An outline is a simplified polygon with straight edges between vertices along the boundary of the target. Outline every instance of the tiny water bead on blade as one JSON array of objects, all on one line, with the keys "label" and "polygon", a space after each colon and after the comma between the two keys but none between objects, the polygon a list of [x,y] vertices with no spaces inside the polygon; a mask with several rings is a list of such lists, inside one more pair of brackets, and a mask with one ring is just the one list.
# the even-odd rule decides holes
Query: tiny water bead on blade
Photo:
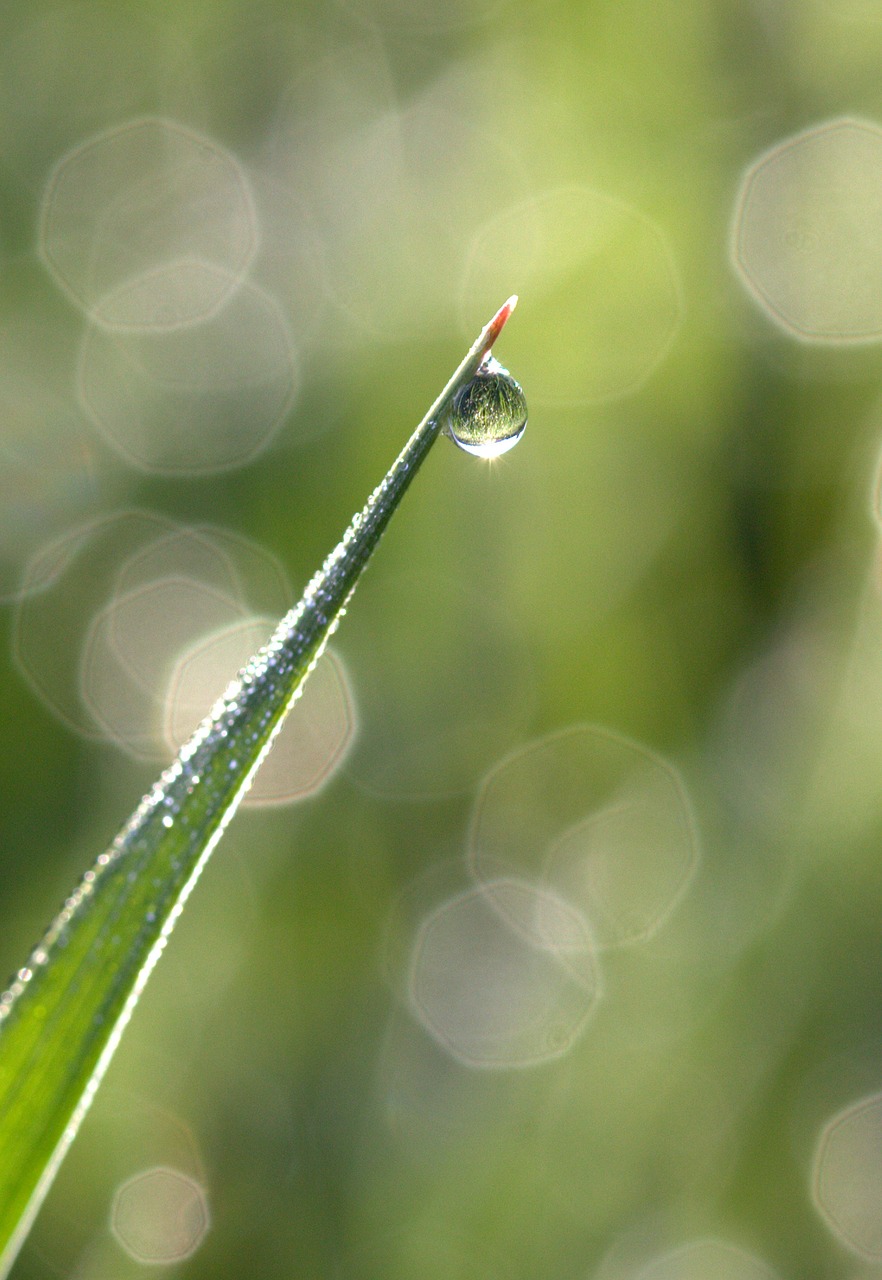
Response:
[{"label": "tiny water bead on blade", "polygon": [[[344,613],[363,571],[448,418],[448,406],[481,369],[516,305],[513,295],[486,324],[365,503],[307,585],[300,602],[281,619],[269,641],[246,663],[110,844],[81,878],[46,932],[0,997],[0,1278],[5,1279],[86,1112],[177,918],[275,739]],[[52,580],[43,554],[40,581]]]},{"label": "tiny water bead on blade", "polygon": [[493,355],[488,355],[471,380],[455,395],[447,412],[444,431],[457,446],[476,457],[494,458],[509,450],[520,440],[526,427],[528,414],[526,399],[521,386]]}]

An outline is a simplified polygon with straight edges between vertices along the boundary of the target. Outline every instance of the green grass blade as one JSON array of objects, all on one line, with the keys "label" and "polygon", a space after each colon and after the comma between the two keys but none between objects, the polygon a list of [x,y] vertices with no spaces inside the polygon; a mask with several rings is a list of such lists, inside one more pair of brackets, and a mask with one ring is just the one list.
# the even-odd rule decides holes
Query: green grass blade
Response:
[{"label": "green grass blade", "polygon": [[268,644],[246,665],[107,850],[85,874],[46,933],[0,998],[0,1278],[6,1275],[99,1084],[142,989],[195,882],[258,769],[302,685],[336,627],[358,579],[402,497],[439,432],[444,413],[456,392],[471,378],[507,320],[515,301],[510,299],[483,331],[384,478],[307,588],[300,603],[282,620]]}]

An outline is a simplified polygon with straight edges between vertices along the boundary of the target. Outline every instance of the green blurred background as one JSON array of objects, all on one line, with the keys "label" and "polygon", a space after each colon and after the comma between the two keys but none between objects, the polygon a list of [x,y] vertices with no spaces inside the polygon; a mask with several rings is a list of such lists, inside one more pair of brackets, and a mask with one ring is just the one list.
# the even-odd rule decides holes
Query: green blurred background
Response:
[{"label": "green blurred background", "polygon": [[[201,1239],[200,1210],[157,1199],[151,1222],[179,1210],[196,1251],[174,1266],[190,1276],[636,1278],[882,1276],[882,910],[882,607],[875,492],[882,405],[882,17],[871,0],[600,0],[379,0],[51,4],[0,9],[0,583],[4,670],[0,754],[0,969],[16,969],[78,874],[112,837],[158,770],[162,751],[112,727],[155,711],[163,660],[149,648],[172,614],[112,610],[144,599],[147,572],[124,578],[154,536],[199,527],[238,583],[234,614],[267,616],[293,601],[495,308],[516,290],[522,301],[496,353],[524,386],[532,416],[522,444],[492,465],[438,444],[383,543],[334,642],[356,732],[324,786],[300,802],[241,812],[190,901],[13,1274],[98,1280],[145,1271],[126,1249],[122,1189],[146,1169],[172,1168],[203,1189],[212,1226]],[[424,1028],[407,990],[420,924],[474,891],[465,855],[473,806],[493,765],[545,735],[590,723],[641,745],[688,794],[698,836],[698,864],[637,943],[598,946],[599,1000],[567,1051],[518,1068],[468,1064]],[[479,1016],[486,983],[479,937],[452,1014]],[[202,582],[185,536],[162,561],[162,581]],[[106,631],[128,685],[83,652]],[[218,278],[223,296],[186,308]],[[126,634],[145,651],[128,669]]]}]

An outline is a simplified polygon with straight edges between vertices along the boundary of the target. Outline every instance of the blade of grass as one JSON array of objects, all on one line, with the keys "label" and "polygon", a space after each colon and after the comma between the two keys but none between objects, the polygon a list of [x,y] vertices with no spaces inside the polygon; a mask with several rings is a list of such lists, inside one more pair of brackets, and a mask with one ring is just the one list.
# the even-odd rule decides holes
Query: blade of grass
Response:
[{"label": "blade of grass", "polygon": [[241,671],[174,762],[145,797],[107,851],[86,872],[43,937],[0,998],[0,1280],[5,1277],[97,1089],[140,994],[201,871],[257,771],[285,717],[342,616],[355,585],[396,508],[438,434],[446,410],[457,391],[471,379],[501,331],[516,303],[511,298],[485,327],[388,472],[307,587],[299,604],[283,618],[270,641]]}]

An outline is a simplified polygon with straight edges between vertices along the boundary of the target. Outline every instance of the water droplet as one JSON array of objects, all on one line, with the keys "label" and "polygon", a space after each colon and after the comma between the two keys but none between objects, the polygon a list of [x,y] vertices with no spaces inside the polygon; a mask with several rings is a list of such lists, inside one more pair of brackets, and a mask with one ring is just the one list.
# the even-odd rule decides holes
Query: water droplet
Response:
[{"label": "water droplet", "polygon": [[508,371],[490,355],[481,365],[472,379],[455,396],[448,412],[445,427],[446,434],[463,450],[478,457],[494,458],[509,450],[519,441],[526,427],[528,411],[524,391]]}]

